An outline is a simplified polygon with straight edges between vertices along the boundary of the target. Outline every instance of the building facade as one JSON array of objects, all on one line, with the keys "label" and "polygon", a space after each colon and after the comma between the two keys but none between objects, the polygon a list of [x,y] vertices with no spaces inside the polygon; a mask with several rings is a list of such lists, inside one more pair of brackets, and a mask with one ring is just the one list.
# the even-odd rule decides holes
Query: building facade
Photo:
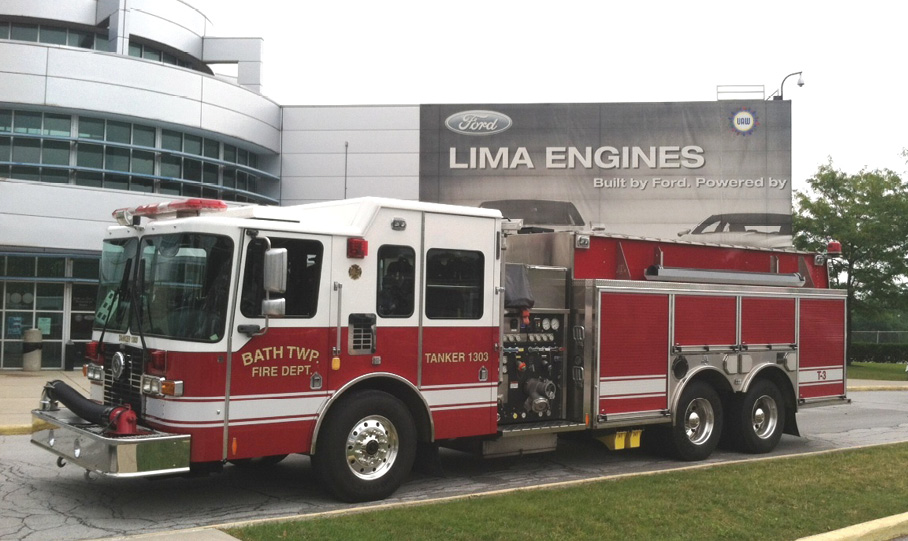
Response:
[{"label": "building facade", "polygon": [[[209,20],[187,0],[4,0],[0,7],[0,371],[22,369],[24,330],[41,329],[43,368],[59,368],[78,360],[78,345],[91,339],[101,242],[114,209],[179,198],[200,197],[243,203],[290,205],[371,195],[496,208],[531,225],[593,228],[614,233],[777,247],[790,241],[791,159],[791,103],[783,100],[700,103],[416,105],[404,106],[293,106],[277,104],[262,94],[262,39],[215,37]],[[235,78],[214,74],[215,64],[235,64]]]},{"label": "building facade", "polygon": [[[55,368],[65,366],[67,345],[87,341],[91,332],[100,241],[113,209],[179,197],[210,197],[229,201],[277,204],[280,200],[279,163],[281,109],[261,94],[261,39],[210,37],[210,21],[189,4],[175,0],[7,0],[0,5],[0,293],[0,370],[21,368],[23,330],[39,327],[43,334],[42,367]],[[215,76],[209,65],[216,63],[236,63],[237,78]]]}]

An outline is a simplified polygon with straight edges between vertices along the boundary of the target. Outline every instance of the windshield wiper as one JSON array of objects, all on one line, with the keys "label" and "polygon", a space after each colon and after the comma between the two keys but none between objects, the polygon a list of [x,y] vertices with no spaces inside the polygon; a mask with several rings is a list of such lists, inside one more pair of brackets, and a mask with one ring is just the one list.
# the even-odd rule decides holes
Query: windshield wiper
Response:
[{"label": "windshield wiper", "polygon": [[107,297],[98,312],[107,305],[107,314],[106,314],[99,339],[99,343],[103,343],[104,337],[111,320],[115,317],[119,307],[119,299],[124,296],[124,292],[128,291],[129,280],[133,259],[128,259],[125,265],[123,273],[119,285],[116,289],[109,292]]}]

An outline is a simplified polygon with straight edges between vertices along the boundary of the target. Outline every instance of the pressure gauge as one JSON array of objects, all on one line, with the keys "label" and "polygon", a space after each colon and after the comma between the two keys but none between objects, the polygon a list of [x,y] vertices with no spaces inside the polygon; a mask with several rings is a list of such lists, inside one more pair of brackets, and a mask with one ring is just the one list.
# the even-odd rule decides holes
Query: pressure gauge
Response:
[{"label": "pressure gauge", "polygon": [[551,329],[551,322],[549,318],[544,318],[542,321],[542,330],[547,331]]},{"label": "pressure gauge", "polygon": [[550,326],[551,324],[551,329],[557,331],[560,327],[560,323],[559,319],[555,318],[554,317],[551,321]]}]

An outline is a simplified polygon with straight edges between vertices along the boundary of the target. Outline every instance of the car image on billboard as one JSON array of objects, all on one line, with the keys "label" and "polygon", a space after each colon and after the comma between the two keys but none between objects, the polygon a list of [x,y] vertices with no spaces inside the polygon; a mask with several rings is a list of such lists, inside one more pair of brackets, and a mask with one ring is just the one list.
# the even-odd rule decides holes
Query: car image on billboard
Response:
[{"label": "car image on billboard", "polygon": [[732,213],[713,215],[704,220],[692,229],[685,230],[678,233],[678,237],[682,240],[697,242],[751,246],[766,248],[792,248],[792,217],[788,214],[760,213]]},{"label": "car image on billboard", "polygon": [[556,201],[525,199],[515,199],[513,200],[499,200],[482,202],[478,207],[500,210],[505,218],[523,220],[525,226],[530,226],[558,230],[579,230],[585,228],[587,224],[574,204],[567,201]]}]

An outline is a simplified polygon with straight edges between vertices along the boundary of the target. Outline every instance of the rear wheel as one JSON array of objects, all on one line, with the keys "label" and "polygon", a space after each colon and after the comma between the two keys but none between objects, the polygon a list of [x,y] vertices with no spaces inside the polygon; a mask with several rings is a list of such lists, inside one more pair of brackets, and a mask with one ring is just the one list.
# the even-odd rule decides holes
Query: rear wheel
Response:
[{"label": "rear wheel", "polygon": [[671,432],[671,439],[675,453],[680,459],[690,461],[702,460],[708,457],[716,448],[722,431],[723,419],[722,405],[718,395],[712,387],[701,381],[693,381],[686,386],[679,401],[675,420]]},{"label": "rear wheel", "polygon": [[368,501],[386,498],[400,486],[410,471],[414,462],[416,446],[416,430],[411,414],[401,401],[384,392],[370,390],[355,393],[337,404],[329,412],[317,444],[317,452],[312,458],[313,466],[328,490],[340,499],[349,502]]},{"label": "rear wheel", "polygon": [[785,418],[785,405],[781,393],[775,384],[767,380],[760,380],[755,382],[740,401],[735,412],[735,423],[736,446],[743,451],[751,453],[766,453],[772,451],[777,445],[784,430]]}]

